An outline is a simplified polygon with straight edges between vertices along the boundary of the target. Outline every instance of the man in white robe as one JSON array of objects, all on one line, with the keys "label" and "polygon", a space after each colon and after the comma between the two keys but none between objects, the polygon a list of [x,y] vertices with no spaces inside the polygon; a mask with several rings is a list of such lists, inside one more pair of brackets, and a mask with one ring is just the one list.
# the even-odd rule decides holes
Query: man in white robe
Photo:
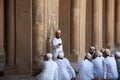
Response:
[{"label": "man in white robe", "polygon": [[63,48],[62,39],[60,38],[61,34],[61,30],[56,30],[56,34],[54,35],[56,35],[53,39],[53,48],[52,46],[53,50],[53,58],[54,60],[57,59],[58,53],[59,51],[63,51]]},{"label": "man in white robe", "polygon": [[120,80],[120,52],[116,52],[115,55],[117,65],[118,75],[118,80]]},{"label": "man in white robe", "polygon": [[97,52],[93,55],[94,57],[94,59],[92,61],[94,68],[94,73],[95,79],[99,80],[103,79],[103,74],[104,76],[103,71],[103,67],[102,60],[103,60],[100,55],[102,54],[98,51],[95,51]]},{"label": "man in white robe", "polygon": [[92,45],[89,49],[89,53],[93,56],[96,50],[97,49],[93,46]]},{"label": "man in white robe", "polygon": [[67,58],[64,58],[64,53],[62,51],[58,53],[58,57],[56,58],[58,58],[55,62],[57,63],[58,67],[58,73],[59,77],[58,75],[58,80],[75,80],[75,72],[71,65],[70,64]]},{"label": "man in white robe", "polygon": [[103,54],[103,57],[104,55],[105,59],[103,59],[103,65],[104,75],[104,79],[111,80],[116,80],[118,77],[117,67],[116,62],[114,57],[110,56],[111,51],[108,49],[107,48]]},{"label": "man in white robe", "polygon": [[93,80],[94,78],[94,68],[92,63],[91,62],[92,55],[89,53],[87,53],[84,60],[80,61],[78,64],[77,68],[76,69],[77,74],[78,72],[77,76],[78,80]]},{"label": "man in white robe", "polygon": [[44,68],[42,72],[38,75],[37,76],[37,80],[58,80],[58,67],[56,63],[52,60],[52,54],[51,53],[47,53],[46,58],[48,58],[44,60],[46,60],[44,63]]}]

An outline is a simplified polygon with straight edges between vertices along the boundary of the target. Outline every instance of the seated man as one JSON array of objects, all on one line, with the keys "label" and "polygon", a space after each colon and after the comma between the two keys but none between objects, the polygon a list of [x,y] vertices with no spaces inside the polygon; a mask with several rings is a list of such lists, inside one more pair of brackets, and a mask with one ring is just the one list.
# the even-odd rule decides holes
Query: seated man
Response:
[{"label": "seated man", "polygon": [[63,51],[60,51],[58,54],[57,60],[55,62],[57,63],[58,67],[58,73],[59,77],[58,75],[58,80],[72,80],[70,79],[75,80],[75,74],[74,70],[71,66],[67,58],[64,58],[64,54]]},{"label": "seated man", "polygon": [[99,80],[103,79],[103,67],[102,60],[104,59],[101,59],[101,55],[100,51],[96,51],[94,55],[93,54],[94,58],[92,61],[94,68],[94,75],[97,80]]},{"label": "seated man", "polygon": [[44,69],[43,70],[37,77],[38,80],[58,80],[58,67],[56,63],[52,60],[52,54],[51,53],[47,53],[44,60],[45,60],[44,63]]},{"label": "seated man", "polygon": [[117,67],[116,63],[115,58],[110,56],[111,51],[108,49],[106,49],[104,53],[103,54],[103,55],[105,59],[103,59],[103,65],[104,75],[104,79],[111,80],[116,80],[118,77]]},{"label": "seated man", "polygon": [[78,80],[93,80],[94,78],[94,68],[92,62],[91,64],[92,55],[89,53],[87,53],[84,60],[80,61],[78,64],[77,69],[76,67],[77,76]]}]

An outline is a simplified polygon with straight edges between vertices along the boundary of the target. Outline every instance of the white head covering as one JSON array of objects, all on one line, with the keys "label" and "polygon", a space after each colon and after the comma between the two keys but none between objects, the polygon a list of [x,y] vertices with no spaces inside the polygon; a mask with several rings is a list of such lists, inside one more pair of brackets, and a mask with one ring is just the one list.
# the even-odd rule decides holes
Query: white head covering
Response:
[{"label": "white head covering", "polygon": [[98,51],[99,55],[100,58],[103,54],[102,52]]},{"label": "white head covering", "polygon": [[52,54],[51,53],[47,53],[46,55],[48,59],[52,59]]},{"label": "white head covering", "polygon": [[120,57],[120,52],[116,52],[115,55],[118,57]]},{"label": "white head covering", "polygon": [[63,51],[59,51],[58,54],[59,58],[64,58],[64,52]]},{"label": "white head covering", "polygon": [[89,53],[87,53],[86,56],[89,60],[90,59],[92,58],[92,55]]},{"label": "white head covering", "polygon": [[96,51],[95,54],[98,58],[100,55],[100,51]]},{"label": "white head covering", "polygon": [[58,29],[57,28],[56,33],[61,33],[61,31],[62,30]]},{"label": "white head covering", "polygon": [[101,52],[105,52],[105,49],[103,48],[102,47]]},{"label": "white head covering", "polygon": [[92,49],[95,49],[95,47],[93,46],[89,47]]},{"label": "white head covering", "polygon": [[105,49],[105,53],[106,55],[110,55],[110,51],[111,53],[110,49]]}]

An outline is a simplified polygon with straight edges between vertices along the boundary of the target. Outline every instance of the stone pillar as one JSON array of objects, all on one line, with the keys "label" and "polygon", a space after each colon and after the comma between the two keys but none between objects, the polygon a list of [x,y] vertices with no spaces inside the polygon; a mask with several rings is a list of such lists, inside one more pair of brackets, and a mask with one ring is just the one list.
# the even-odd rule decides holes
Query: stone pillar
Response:
[{"label": "stone pillar", "polygon": [[48,33],[44,36],[47,36],[47,40],[46,38],[47,44],[47,50],[45,51],[49,52],[52,52],[52,42],[53,38],[55,35],[56,28],[57,30],[59,28],[58,24],[59,12],[59,0],[45,0],[45,29],[47,32],[45,33]]},{"label": "stone pillar", "polygon": [[2,74],[3,72],[5,63],[5,59],[4,48],[4,0],[0,0],[0,76],[4,74]]},{"label": "stone pillar", "polygon": [[31,74],[32,70],[32,0],[16,0],[16,59],[17,73],[20,74]]},{"label": "stone pillar", "polygon": [[79,59],[83,59],[86,53],[85,52],[85,42],[86,38],[85,40],[86,30],[86,6],[87,0],[79,0],[80,2],[80,7],[79,5],[80,9],[80,15],[79,13],[80,17],[79,15],[80,20],[79,23],[80,21],[79,28],[79,35],[80,37],[79,38],[80,42],[79,43],[80,57]]},{"label": "stone pillar", "polygon": [[33,44],[33,63],[36,62],[40,61],[41,59],[42,61],[42,57],[44,56],[42,56],[45,52],[46,48],[44,47],[46,46],[45,43],[46,39],[45,41],[45,32],[44,34],[45,30],[45,0],[33,0],[32,3],[33,6],[32,7],[33,15],[32,13],[33,17],[32,19],[33,21],[32,20],[33,25],[32,23],[33,27],[33,42],[32,40]]},{"label": "stone pillar", "polygon": [[86,5],[87,9],[86,7],[86,51],[87,53],[89,49],[92,44],[92,22],[93,24],[92,17],[92,9],[93,11],[92,6],[93,5],[92,0],[87,0]]},{"label": "stone pillar", "polygon": [[93,23],[94,21],[93,26],[93,38],[92,36],[93,41],[94,42],[92,42],[94,46],[98,49],[101,49],[103,45],[103,40],[102,35],[103,31],[102,33],[103,25],[103,0],[93,0]]},{"label": "stone pillar", "polygon": [[63,45],[65,56],[66,57],[68,58],[70,54],[70,7],[71,9],[70,4],[70,0],[59,0],[59,26],[62,32],[61,38],[62,36]]},{"label": "stone pillar", "polygon": [[116,18],[116,34],[115,32],[116,36],[116,43],[120,43],[120,0],[116,0],[116,16],[115,14]]},{"label": "stone pillar", "polygon": [[4,0],[0,0],[0,54],[1,56],[4,52]]},{"label": "stone pillar", "polygon": [[7,65],[14,65],[15,63],[15,4],[14,0],[7,0],[6,4],[7,2],[6,7],[6,15],[7,13],[6,18],[6,42],[7,46],[6,44],[7,47],[6,52],[7,56],[6,54],[6,59]]},{"label": "stone pillar", "polygon": [[115,47],[114,46],[114,27],[115,15],[114,17],[115,11],[115,0],[107,0],[106,4],[107,2],[106,7],[106,45],[111,45],[111,48]]},{"label": "stone pillar", "polygon": [[79,30],[80,24],[80,0],[71,0],[71,18],[70,16],[71,20],[71,25],[70,30],[71,34],[70,32],[71,37],[70,35],[71,45],[70,46],[71,54],[75,55],[79,55],[80,51],[79,52],[79,47],[80,43],[79,45],[80,33],[79,35],[80,29]]}]

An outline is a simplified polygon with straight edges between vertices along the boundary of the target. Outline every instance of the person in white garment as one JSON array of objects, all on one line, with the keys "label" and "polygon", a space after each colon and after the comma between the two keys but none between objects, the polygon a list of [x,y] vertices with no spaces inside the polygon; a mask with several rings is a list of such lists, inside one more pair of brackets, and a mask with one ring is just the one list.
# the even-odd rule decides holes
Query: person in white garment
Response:
[{"label": "person in white garment", "polygon": [[55,36],[56,35],[53,39],[53,45],[52,43],[53,47],[52,46],[53,49],[53,58],[54,60],[57,59],[58,53],[59,51],[63,51],[63,48],[62,39],[60,38],[61,34],[61,30],[57,29],[59,30],[56,30]]},{"label": "person in white garment", "polygon": [[37,76],[37,80],[58,80],[58,67],[56,63],[52,60],[52,54],[51,53],[47,53],[46,56],[44,63],[44,67],[43,71],[39,74]]},{"label": "person in white garment", "polygon": [[105,49],[103,47],[99,52],[99,57],[103,60],[104,59],[103,54],[105,51]]},{"label": "person in white garment", "polygon": [[120,52],[116,52],[115,55],[117,65],[118,75],[118,80],[120,80]]},{"label": "person in white garment", "polygon": [[89,53],[93,56],[96,50],[97,49],[93,46],[92,45],[89,49]]},{"label": "person in white garment", "polygon": [[92,55],[89,53],[87,53],[84,60],[83,60],[79,62],[77,67],[76,70],[78,80],[94,80],[94,67],[92,63],[91,62]]},{"label": "person in white garment", "polygon": [[102,60],[100,56],[100,51],[96,51],[94,55],[93,54],[94,58],[92,61],[94,68],[94,76],[96,80],[102,80],[103,78],[103,74],[104,76],[103,71],[103,66],[102,62],[103,58]]},{"label": "person in white garment", "polygon": [[64,58],[64,52],[62,51],[61,50],[58,54],[57,60],[55,62],[57,63],[58,67],[58,73],[59,77],[58,75],[58,80],[76,80],[75,76],[75,72],[71,65],[70,64],[69,60],[66,58]]},{"label": "person in white garment", "polygon": [[104,53],[103,54],[103,55],[105,59],[103,59],[103,65],[104,75],[104,79],[111,80],[116,80],[118,77],[117,67],[115,59],[113,56],[110,56],[111,51],[109,50],[111,49],[106,49]]}]

